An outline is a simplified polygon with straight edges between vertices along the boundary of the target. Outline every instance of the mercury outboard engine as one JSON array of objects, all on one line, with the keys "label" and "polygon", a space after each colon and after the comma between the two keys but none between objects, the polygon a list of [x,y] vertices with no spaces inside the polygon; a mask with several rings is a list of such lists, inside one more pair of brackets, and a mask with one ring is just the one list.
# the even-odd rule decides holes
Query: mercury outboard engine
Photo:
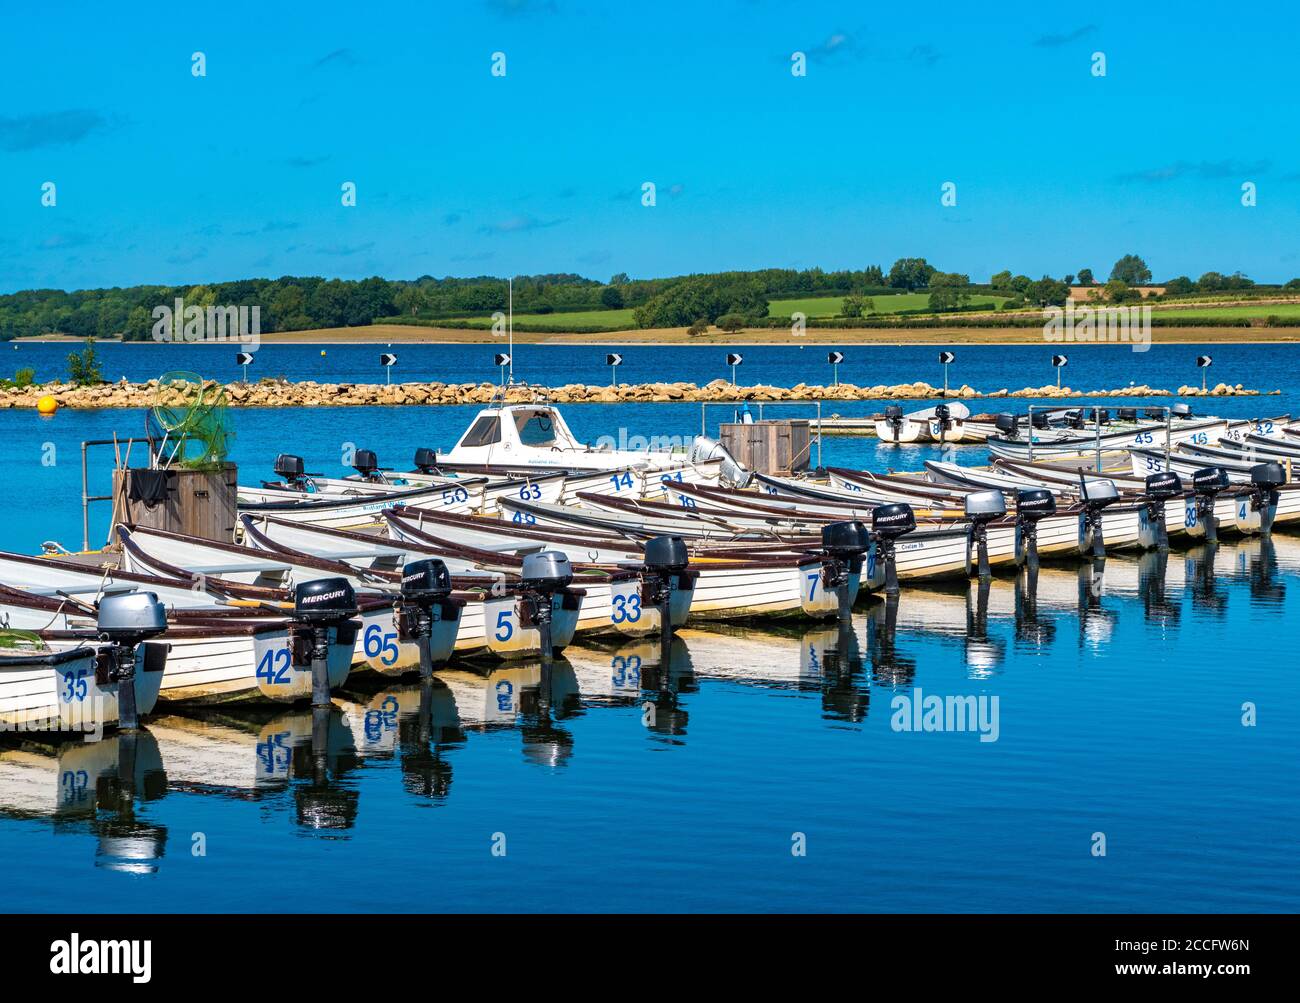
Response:
[{"label": "mercury outboard engine", "polygon": [[1113,480],[1097,478],[1086,480],[1081,475],[1080,498],[1083,508],[1079,524],[1079,544],[1081,548],[1091,539],[1092,557],[1099,559],[1105,557],[1105,551],[1102,510],[1120,500],[1118,489]]},{"label": "mercury outboard engine", "polygon": [[263,481],[261,486],[269,488],[283,488],[305,492],[309,490],[309,477],[314,476],[304,472],[304,460],[298,456],[290,454],[278,454],[274,462],[273,468],[274,472],[281,480],[277,482],[271,482]]},{"label": "mercury outboard engine", "polygon": [[1217,542],[1217,519],[1215,515],[1215,499],[1218,494],[1228,488],[1230,483],[1227,472],[1224,468],[1215,466],[1197,470],[1192,476],[1192,487],[1197,497],[1196,506],[1197,515],[1205,531],[1205,541],[1212,543]]},{"label": "mercury outboard engine", "polygon": [[425,474],[434,474],[438,472],[437,457],[436,450],[425,447],[420,447],[415,450],[414,465],[417,470]]},{"label": "mercury outboard engine", "polygon": [[557,551],[545,551],[527,555],[523,559],[521,571],[521,587],[525,592],[525,600],[529,605],[533,621],[539,629],[542,662],[544,667],[549,667],[554,654],[552,635],[552,619],[554,598],[568,587],[573,580],[572,568],[567,555]]},{"label": "mercury outboard engine", "polygon": [[362,481],[375,482],[382,482],[382,478],[378,474],[379,469],[377,457],[374,451],[366,449],[359,449],[355,451],[352,467],[358,472]]},{"label": "mercury outboard engine", "polygon": [[902,405],[886,405],[883,412],[884,418],[892,430],[893,441],[897,442],[901,435],[901,431],[904,420],[904,413]]},{"label": "mercury outboard engine", "polygon": [[294,624],[293,658],[295,666],[310,664],[312,673],[312,706],[325,707],[330,704],[330,688],[328,674],[328,659],[332,636],[340,643],[350,643],[355,640],[356,626],[354,619],[359,612],[353,586],[344,578],[323,578],[302,583],[296,586],[293,612],[289,615]]},{"label": "mercury outboard engine", "polygon": [[1145,480],[1145,489],[1142,502],[1142,511],[1139,529],[1140,542],[1146,547],[1167,550],[1169,545],[1165,513],[1167,499],[1183,495],[1184,489],[1178,473],[1170,471],[1149,474]]},{"label": "mercury outboard engine", "polygon": [[404,566],[400,586],[400,596],[395,613],[399,640],[415,642],[419,650],[421,679],[427,679],[432,677],[433,661],[430,643],[434,621],[459,619],[459,607],[449,601],[452,593],[452,583],[450,574],[443,560],[434,558],[409,562]]},{"label": "mercury outboard engine", "polygon": [[952,427],[952,423],[950,408],[945,404],[937,404],[934,409],[935,420],[941,433],[941,439]]},{"label": "mercury outboard engine", "polygon": [[1010,413],[1000,413],[995,416],[994,422],[995,426],[1005,439],[1015,440],[1018,436],[1019,417]]},{"label": "mercury outboard engine", "polygon": [[127,594],[106,595],[98,604],[96,629],[100,639],[111,646],[100,655],[108,663],[104,666],[107,683],[116,682],[118,687],[118,727],[125,730],[134,730],[139,726],[135,689],[136,647],[144,641],[166,630],[166,611],[154,592],[135,591]]},{"label": "mercury outboard engine", "polygon": [[838,611],[840,619],[848,619],[851,615],[851,599],[849,593],[850,575],[861,572],[863,557],[870,546],[869,537],[863,534],[861,524],[852,520],[823,525],[821,534],[822,538],[823,564],[822,580],[824,589],[835,592],[838,599]]},{"label": "mercury outboard engine", "polygon": [[659,536],[651,539],[644,544],[642,581],[643,585],[642,605],[658,608],[660,615],[661,637],[666,641],[670,640],[673,631],[671,601],[674,588],[693,589],[696,573],[689,569],[689,556],[684,539],[679,536]]},{"label": "mercury outboard engine", "polygon": [[1250,504],[1252,510],[1259,512],[1260,524],[1260,532],[1265,534],[1270,533],[1279,500],[1279,488],[1286,483],[1286,472],[1279,462],[1271,461],[1253,466],[1250,470],[1250,481],[1251,485]]},{"label": "mercury outboard engine", "polygon": [[722,462],[719,481],[724,486],[744,489],[753,482],[753,472],[740,463],[725,446],[713,439],[700,434],[693,439],[689,457],[692,464],[721,458]]},{"label": "mercury outboard engine", "polygon": [[1039,563],[1037,547],[1037,524],[1040,519],[1056,514],[1056,504],[1055,497],[1049,489],[1043,488],[1017,490],[1016,503],[1016,536],[1015,559],[1018,565],[1027,563],[1031,569],[1037,569]]},{"label": "mercury outboard engine", "polygon": [[1006,515],[1005,500],[1000,490],[988,490],[966,494],[964,505],[965,514],[969,522],[966,547],[966,574],[970,575],[972,567],[971,553],[973,548],[977,553],[977,568],[980,579],[991,576],[987,540],[987,524]]},{"label": "mercury outboard engine", "polygon": [[1030,423],[1032,428],[1039,429],[1047,429],[1050,425],[1050,421],[1049,414],[1045,412],[1033,412],[1030,417]]},{"label": "mercury outboard engine", "polygon": [[885,590],[888,595],[897,595],[899,591],[896,563],[895,545],[898,539],[916,529],[915,515],[909,503],[894,503],[876,507],[872,510],[871,533],[875,536],[877,544],[876,561],[883,563]]}]

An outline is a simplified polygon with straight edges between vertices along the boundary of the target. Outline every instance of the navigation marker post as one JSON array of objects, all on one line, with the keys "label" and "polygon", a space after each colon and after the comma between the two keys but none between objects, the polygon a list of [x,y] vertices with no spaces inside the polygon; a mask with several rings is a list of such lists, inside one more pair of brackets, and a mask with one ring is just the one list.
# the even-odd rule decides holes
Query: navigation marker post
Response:
[{"label": "navigation marker post", "polygon": [[386,353],[381,353],[380,358],[380,364],[385,368],[386,376],[386,383],[391,384],[391,368],[395,363],[397,359],[396,354]]},{"label": "navigation marker post", "polygon": [[1052,355],[1052,365],[1056,368],[1057,376],[1057,384],[1058,390],[1061,386],[1061,370],[1068,364],[1068,357],[1064,355]]},{"label": "navigation marker post", "polygon": [[621,354],[615,353],[610,353],[606,355],[606,364],[611,367],[611,386],[617,386],[617,368],[623,361]]},{"label": "navigation marker post", "polygon": [[511,354],[506,353],[496,353],[495,358],[495,363],[500,369],[500,379],[503,389],[506,384],[506,366],[512,366]]},{"label": "navigation marker post", "polygon": [[243,369],[243,381],[246,385],[248,381],[248,374],[247,370],[249,365],[253,362],[253,354],[246,352],[238,352],[236,361]]},{"label": "navigation marker post", "polygon": [[828,363],[832,366],[833,374],[833,380],[834,386],[838,387],[838,365],[844,361],[844,353],[837,351],[833,351],[828,354]]},{"label": "navigation marker post", "polygon": [[939,354],[939,362],[944,366],[944,395],[947,396],[949,387],[948,370],[948,365],[955,360],[955,354],[950,351],[941,351]]},{"label": "navigation marker post", "polygon": [[1212,357],[1207,355],[1197,357],[1196,363],[1197,367],[1201,369],[1202,373],[1202,391],[1206,393],[1207,385],[1207,373],[1208,369],[1212,364]]},{"label": "navigation marker post", "polygon": [[737,386],[736,369],[739,365],[743,363],[743,356],[739,353],[728,353],[726,359],[727,364],[731,367],[732,381],[733,388]]}]

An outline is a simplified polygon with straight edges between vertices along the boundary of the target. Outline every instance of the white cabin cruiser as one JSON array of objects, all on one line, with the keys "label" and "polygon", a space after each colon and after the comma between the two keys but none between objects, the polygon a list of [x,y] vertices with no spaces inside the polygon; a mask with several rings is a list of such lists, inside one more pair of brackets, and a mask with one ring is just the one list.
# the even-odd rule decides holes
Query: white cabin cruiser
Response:
[{"label": "white cabin cruiser", "polygon": [[690,451],[659,448],[636,450],[591,446],[577,440],[557,408],[545,404],[492,405],[480,411],[452,450],[438,454],[437,462],[458,465],[544,468],[577,471],[597,471],[633,468],[664,470],[677,470],[710,459],[730,460],[738,474],[742,471],[721,446],[709,439],[697,436]]}]

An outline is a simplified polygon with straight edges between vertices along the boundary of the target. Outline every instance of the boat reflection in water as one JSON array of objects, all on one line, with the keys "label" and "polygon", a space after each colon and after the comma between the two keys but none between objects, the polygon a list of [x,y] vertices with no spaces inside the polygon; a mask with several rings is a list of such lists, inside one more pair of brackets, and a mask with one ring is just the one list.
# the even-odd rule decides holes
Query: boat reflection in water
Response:
[{"label": "boat reflection in water", "polygon": [[80,737],[47,740],[6,735],[0,747],[0,817],[51,825],[56,833],[91,833],[97,837],[94,866],[130,873],[147,874],[155,872],[166,848],[166,829],[136,816],[139,805],[165,795],[165,780],[159,748],[152,735],[146,731],[110,734],[98,741],[86,742]]}]

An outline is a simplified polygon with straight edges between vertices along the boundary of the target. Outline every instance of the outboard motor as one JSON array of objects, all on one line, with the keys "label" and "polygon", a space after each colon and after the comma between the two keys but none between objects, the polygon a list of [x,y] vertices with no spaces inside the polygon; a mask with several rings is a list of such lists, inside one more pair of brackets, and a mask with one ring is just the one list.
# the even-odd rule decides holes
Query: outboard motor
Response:
[{"label": "outboard motor", "polygon": [[1136,422],[1137,418],[1137,408],[1118,408],[1117,415],[1118,420],[1125,422]]},{"label": "outboard motor", "polygon": [[720,458],[722,462],[719,482],[724,486],[744,489],[753,482],[753,473],[736,460],[727,448],[712,438],[701,435],[693,439],[689,457],[691,463],[695,464]]},{"label": "outboard motor", "polygon": [[877,543],[877,561],[883,563],[885,590],[888,595],[897,595],[899,591],[896,563],[895,545],[898,539],[916,529],[915,515],[909,503],[894,503],[876,507],[872,511],[871,533],[875,536]]},{"label": "outboard motor", "polygon": [[1080,500],[1084,509],[1079,521],[1079,544],[1082,549],[1091,538],[1092,556],[1097,559],[1105,558],[1105,551],[1102,510],[1120,500],[1120,495],[1113,480],[1097,478],[1086,480],[1081,477]]},{"label": "outboard motor", "polygon": [[661,636],[666,644],[670,642],[673,630],[671,603],[674,587],[685,590],[693,590],[696,573],[689,569],[689,557],[685,541],[681,536],[659,536],[651,539],[644,544],[642,580],[643,584],[642,605],[655,607],[659,609]]},{"label": "outboard motor", "polygon": [[1017,565],[1026,564],[1032,569],[1037,569],[1039,563],[1037,547],[1037,524],[1039,520],[1056,513],[1055,495],[1047,488],[1018,489],[1016,501],[1016,537],[1015,558]]},{"label": "outboard motor", "polygon": [[1044,412],[1035,412],[1031,414],[1031,427],[1037,429],[1047,429],[1050,425],[1050,421],[1048,413]]},{"label": "outboard motor", "polygon": [[304,460],[298,456],[290,454],[278,454],[273,465],[274,472],[281,480],[277,482],[263,481],[261,486],[271,488],[285,488],[305,492],[309,490],[309,483],[308,479],[311,475],[304,472]]},{"label": "outboard motor", "polygon": [[426,474],[434,474],[438,472],[437,455],[436,450],[425,447],[420,447],[415,450],[414,465],[419,472]]},{"label": "outboard motor", "polygon": [[904,412],[902,406],[894,404],[885,406],[883,414],[885,419],[892,431],[892,437],[894,442],[898,442],[901,436],[901,431],[904,420]]},{"label": "outboard motor", "polygon": [[1197,470],[1192,476],[1192,486],[1197,498],[1196,511],[1205,531],[1205,540],[1210,543],[1217,543],[1217,519],[1215,515],[1215,499],[1218,494],[1228,488],[1230,483],[1227,472],[1224,468],[1215,466]]},{"label": "outboard motor", "polygon": [[823,573],[822,577],[824,590],[834,591],[838,598],[838,614],[842,621],[851,617],[852,599],[849,589],[849,579],[854,574],[860,574],[864,555],[870,547],[869,537],[863,534],[861,523],[853,521],[843,521],[822,526]]},{"label": "outboard motor", "polygon": [[1286,483],[1286,473],[1280,462],[1270,461],[1253,466],[1250,470],[1250,480],[1251,484],[1250,505],[1252,510],[1259,512],[1260,532],[1264,534],[1270,533],[1279,500],[1279,488]]},{"label": "outboard motor", "polygon": [[345,578],[323,578],[302,583],[296,586],[293,612],[290,616],[295,626],[293,652],[295,665],[310,664],[312,673],[312,707],[326,707],[331,703],[328,670],[329,652],[332,638],[349,643],[355,639],[355,618],[359,612],[353,586]]},{"label": "outboard motor", "polygon": [[1065,416],[1067,425],[1071,428],[1077,431],[1084,429],[1086,423],[1086,419],[1083,410],[1079,409],[1074,409],[1066,412]]},{"label": "outboard motor", "polygon": [[378,474],[379,469],[377,457],[374,451],[366,449],[359,449],[355,451],[352,467],[358,472],[362,481],[375,482],[382,482],[382,478]]},{"label": "outboard motor", "polygon": [[936,423],[940,432],[940,437],[941,441],[946,434],[952,427],[951,411],[947,404],[937,404],[934,409]]},{"label": "outboard motor", "polygon": [[552,619],[554,598],[568,587],[573,579],[572,568],[568,558],[564,553],[555,551],[545,551],[527,555],[523,559],[521,573],[521,587],[525,592],[525,601],[529,603],[533,620],[539,629],[542,661],[544,668],[549,668],[554,652],[552,637]]},{"label": "outboard motor", "polygon": [[1185,420],[1193,418],[1193,413],[1190,405],[1183,403],[1178,403],[1173,406],[1171,410],[1172,417]]},{"label": "outboard motor", "polygon": [[428,679],[432,677],[433,663],[431,641],[434,621],[459,618],[459,608],[449,601],[452,593],[452,583],[450,574],[443,560],[432,558],[407,563],[403,569],[400,587],[400,597],[396,611],[396,617],[399,640],[415,642],[419,650],[421,679]]},{"label": "outboard motor", "polygon": [[1096,425],[1101,426],[1109,424],[1111,420],[1109,410],[1104,408],[1092,408],[1091,411],[1092,418]]},{"label": "outboard motor", "polygon": [[1019,421],[1018,416],[1010,413],[1000,413],[995,416],[994,422],[995,426],[1005,439],[1014,440],[1018,437],[1018,431]]},{"label": "outboard motor", "polygon": [[970,575],[972,567],[972,548],[977,552],[977,570],[980,578],[990,577],[991,572],[988,554],[987,535],[987,524],[1006,515],[1005,498],[1000,490],[988,490],[966,494],[964,505],[965,514],[970,524],[967,530],[966,557],[966,574]]},{"label": "outboard motor", "polygon": [[98,604],[96,629],[100,639],[111,646],[100,655],[106,660],[106,682],[116,682],[118,687],[118,727],[125,730],[133,730],[139,727],[135,688],[136,647],[144,641],[166,630],[166,611],[154,592],[135,591],[130,593],[107,595]]},{"label": "outboard motor", "polygon": [[1144,414],[1145,418],[1153,420],[1163,420],[1165,417],[1165,412],[1160,408],[1153,407],[1145,409]]},{"label": "outboard motor", "polygon": [[1142,515],[1139,528],[1140,541],[1144,547],[1169,550],[1166,516],[1166,503],[1168,499],[1180,496],[1185,492],[1179,474],[1171,471],[1149,474],[1145,480]]}]

